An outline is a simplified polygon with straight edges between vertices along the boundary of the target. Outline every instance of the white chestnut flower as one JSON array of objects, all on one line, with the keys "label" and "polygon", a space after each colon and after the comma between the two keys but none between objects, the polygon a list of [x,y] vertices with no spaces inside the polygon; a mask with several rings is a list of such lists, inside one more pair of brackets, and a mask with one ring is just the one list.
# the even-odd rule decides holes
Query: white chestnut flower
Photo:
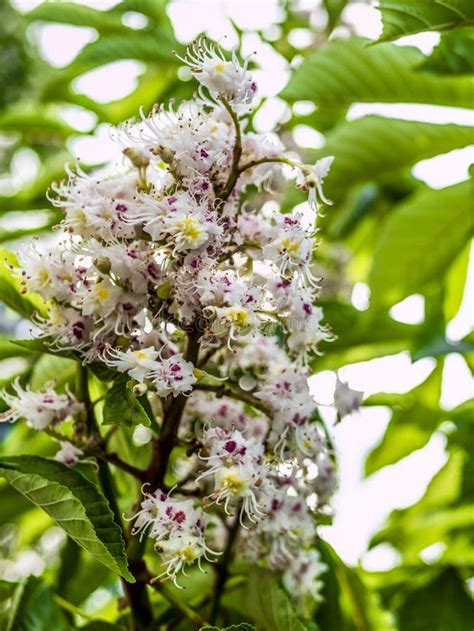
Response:
[{"label": "white chestnut flower", "polygon": [[327,205],[334,203],[325,197],[322,187],[323,182],[327,175],[334,160],[334,156],[328,156],[319,160],[313,165],[301,165],[297,176],[296,183],[298,188],[309,193],[308,200],[311,207],[317,212],[321,206],[321,202]]},{"label": "white chestnut flower", "polygon": [[153,384],[159,396],[162,397],[172,394],[175,398],[178,394],[185,394],[191,391],[194,384],[197,380],[193,372],[194,368],[192,362],[186,361],[182,354],[176,353],[169,358],[156,362],[153,369],[149,372],[149,378]]},{"label": "white chestnut flower", "polygon": [[147,347],[134,350],[130,349],[123,351],[112,348],[107,348],[102,356],[103,361],[109,366],[114,367],[120,372],[127,372],[128,375],[139,383],[143,382],[157,366],[156,358],[160,355],[154,347]]},{"label": "white chestnut flower", "polygon": [[212,96],[225,98],[230,103],[235,105],[244,104],[249,105],[256,94],[257,86],[247,69],[249,61],[248,57],[242,65],[234,52],[230,61],[226,60],[221,48],[217,45],[210,43],[202,36],[188,47],[184,57],[176,56],[184,63],[190,67],[192,75],[198,80],[201,85],[207,88]]},{"label": "white chestnut flower", "polygon": [[61,449],[55,454],[54,458],[55,460],[64,464],[69,467],[73,467],[85,453],[82,450],[76,447],[71,443],[67,441],[61,441],[60,443]]},{"label": "white chestnut flower", "polygon": [[144,492],[144,499],[141,503],[140,510],[128,519],[134,522],[132,534],[140,534],[140,538],[146,534],[155,541],[155,548],[162,558],[162,565],[165,569],[155,580],[165,577],[171,578],[178,587],[176,580],[179,572],[184,570],[186,566],[197,561],[200,568],[202,558],[208,561],[213,561],[212,555],[219,554],[207,546],[205,539],[205,531],[207,518],[202,508],[198,507],[192,499],[172,499],[169,494],[158,489],[152,493]]},{"label": "white chestnut flower", "polygon": [[288,592],[296,599],[308,597],[317,603],[322,600],[321,592],[324,584],[321,580],[321,575],[329,569],[320,559],[320,555],[317,550],[312,549],[308,550],[299,550],[296,554],[292,556],[283,573],[282,580],[284,586]]},{"label": "white chestnut flower", "polygon": [[57,394],[54,389],[46,387],[34,392],[28,388],[23,389],[20,385],[18,378],[12,383],[15,395],[3,390],[0,396],[10,409],[0,415],[0,422],[14,422],[20,419],[25,419],[28,426],[38,430],[43,430],[51,425],[55,425],[69,418],[79,414],[84,410],[83,405],[77,401],[71,393]]}]

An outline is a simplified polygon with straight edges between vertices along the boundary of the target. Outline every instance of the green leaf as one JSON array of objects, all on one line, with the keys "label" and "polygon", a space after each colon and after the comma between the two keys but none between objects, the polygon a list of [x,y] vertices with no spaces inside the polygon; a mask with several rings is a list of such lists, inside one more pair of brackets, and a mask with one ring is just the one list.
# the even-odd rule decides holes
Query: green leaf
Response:
[{"label": "green leaf", "polygon": [[474,6],[470,0],[379,0],[378,7],[382,13],[383,31],[382,35],[378,41],[385,41],[397,39],[404,36],[426,31],[440,31],[454,28],[458,26],[465,26],[474,23]]},{"label": "green leaf", "polygon": [[369,282],[372,292],[372,303],[379,304],[392,305],[408,295],[421,291],[430,281],[439,282],[439,278],[464,246],[472,230],[470,211],[472,199],[472,181],[467,181],[441,190],[427,190],[415,195],[394,209],[385,225],[375,248]]},{"label": "green leaf", "polygon": [[0,601],[4,601],[6,599],[10,598],[13,594],[17,586],[17,584],[16,583],[4,580],[0,580]]},{"label": "green leaf", "polygon": [[167,65],[176,66],[178,62],[171,52],[177,44],[167,31],[155,30],[151,32],[130,31],[126,34],[114,34],[103,37],[86,45],[71,64],[57,74],[61,76],[76,76],[94,68],[123,59],[134,59],[157,64],[164,61]]},{"label": "green leaf", "polygon": [[469,263],[471,243],[468,243],[464,249],[459,254],[454,261],[448,271],[445,278],[445,287],[444,310],[445,319],[448,321],[455,317],[461,305],[463,299]]},{"label": "green leaf", "polygon": [[259,629],[266,631],[305,631],[305,626],[299,619],[288,597],[284,591],[278,584],[276,576],[268,571],[254,566],[250,572],[246,586],[238,597],[240,612],[245,611],[256,623]]},{"label": "green leaf", "polygon": [[440,41],[431,54],[419,67],[421,70],[440,74],[461,75],[474,73],[474,31],[469,29],[463,29],[445,33],[441,37]]},{"label": "green leaf", "polygon": [[113,624],[108,622],[102,621],[93,621],[86,625],[81,627],[81,631],[126,631],[125,627],[121,625]]},{"label": "green leaf", "polygon": [[395,463],[408,455],[413,451],[422,447],[428,442],[433,432],[442,420],[442,414],[439,408],[439,402],[441,390],[442,365],[439,365],[422,384],[407,393],[402,395],[392,394],[379,394],[371,396],[363,404],[367,406],[378,405],[388,405],[393,409],[392,416],[386,431],[380,443],[374,447],[367,457],[365,463],[365,474],[368,476],[384,467]]},{"label": "green leaf", "polygon": [[117,378],[106,394],[103,411],[103,424],[107,425],[111,424],[119,426],[131,427],[140,424],[150,426],[151,422],[143,407],[128,386],[129,378],[125,376]]},{"label": "green leaf", "polygon": [[61,463],[35,456],[18,456],[0,459],[0,474],[16,489],[36,505],[41,508],[77,543],[110,569],[130,582],[135,581],[128,569],[121,529],[115,522],[107,501],[97,487],[76,470],[70,469]]},{"label": "green leaf", "polygon": [[53,382],[55,389],[60,391],[64,389],[65,385],[69,383],[73,385],[76,372],[76,362],[62,357],[46,354],[41,356],[35,364],[33,368],[30,380],[31,387],[35,390],[40,389],[47,382]]},{"label": "green leaf", "polygon": [[13,272],[11,267],[18,267],[18,261],[16,256],[12,253],[4,249],[0,249],[0,300],[17,313],[26,318],[31,319],[35,313],[44,314],[46,307],[44,302],[39,295],[29,292],[25,294],[20,280]]},{"label": "green leaf", "polygon": [[37,577],[31,576],[18,585],[13,596],[13,601],[10,608],[6,631],[55,631],[67,631],[71,628],[59,607],[55,603],[52,591],[46,583]]},{"label": "green leaf", "polygon": [[387,174],[411,166],[420,161],[454,149],[469,146],[474,142],[473,127],[446,124],[442,125],[399,120],[375,116],[367,116],[355,121],[341,124],[328,134],[326,143],[323,149],[311,154],[316,159],[325,155],[334,155],[335,159],[324,186],[325,192],[329,197],[336,200],[347,193],[348,189],[356,184],[373,180],[380,179]]},{"label": "green leaf", "polygon": [[466,77],[435,77],[427,73],[417,72],[414,68],[426,59],[419,50],[411,47],[402,47],[388,43],[375,46],[366,46],[367,40],[352,38],[348,40],[336,39],[308,57],[303,62],[293,74],[288,84],[281,93],[281,97],[291,102],[302,100],[309,100],[320,106],[330,106],[338,108],[356,102],[394,102],[439,104],[473,108],[472,94],[474,79]]},{"label": "green leaf", "polygon": [[22,349],[11,340],[9,335],[2,333],[0,335],[0,360],[20,356],[24,357],[29,355],[28,350]]},{"label": "green leaf", "polygon": [[21,133],[25,141],[32,142],[40,142],[46,138],[51,143],[63,143],[71,134],[77,134],[77,130],[68,125],[60,116],[57,107],[51,106],[43,106],[41,109],[37,106],[30,103],[23,105],[20,104],[0,113],[0,130],[9,133],[16,132]]},{"label": "green leaf", "polygon": [[201,627],[200,631],[258,631],[254,626],[247,623],[241,623],[239,624],[233,625],[224,628],[220,627],[211,626]]},{"label": "green leaf", "polygon": [[77,26],[93,28],[100,32],[104,33],[117,31],[122,32],[132,31],[122,23],[120,16],[112,12],[97,10],[90,7],[70,2],[63,1],[55,2],[50,1],[41,4],[24,15],[29,22],[38,20],[48,22],[55,22]]},{"label": "green leaf", "polygon": [[324,0],[324,6],[328,15],[328,21],[327,30],[330,34],[338,22],[341,14],[345,7],[348,3],[348,0]]},{"label": "green leaf", "polygon": [[454,568],[448,567],[434,580],[430,583],[409,593],[399,612],[399,631],[472,631],[473,615],[472,601],[468,594],[461,578]]},{"label": "green leaf", "polygon": [[323,600],[316,612],[316,621],[322,630],[353,631],[396,631],[390,616],[383,608],[376,593],[369,589],[355,570],[346,566],[328,543],[320,539],[318,543],[322,561],[327,565],[328,569],[323,578],[324,585],[322,594]]},{"label": "green leaf", "polygon": [[[421,500],[405,509],[392,511],[385,526],[371,538],[370,548],[382,543],[391,543],[403,556],[404,562],[408,564],[420,564],[419,553],[428,546],[440,542],[445,542],[447,546],[442,558],[454,557],[454,543],[461,544],[472,531],[474,523],[474,508],[472,503],[464,502],[462,490],[464,468],[469,459],[463,449],[453,448],[446,463],[433,478]],[[473,559],[472,548],[465,546],[462,554],[457,557],[456,562],[468,563],[468,558]]]}]

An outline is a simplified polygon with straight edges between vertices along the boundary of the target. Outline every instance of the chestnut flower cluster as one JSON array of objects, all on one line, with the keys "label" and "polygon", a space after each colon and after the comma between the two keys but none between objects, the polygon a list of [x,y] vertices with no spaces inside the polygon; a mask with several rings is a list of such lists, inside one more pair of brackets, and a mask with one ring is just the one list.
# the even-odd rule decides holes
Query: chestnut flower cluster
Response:
[{"label": "chestnut flower cluster", "polygon": [[[242,65],[234,54],[229,62],[220,49],[200,38],[181,59],[200,83],[199,96],[176,106],[156,106],[148,116],[122,124],[114,134],[123,147],[124,164],[100,175],[69,169],[67,181],[53,185],[50,201],[64,212],[58,244],[47,253],[34,241],[20,255],[25,290],[40,293],[48,302],[49,314],[36,320],[40,335],[52,350],[69,350],[86,365],[101,363],[117,374],[127,375],[133,392],[156,404],[161,432],[153,438],[157,461],[152,463],[139,510],[132,517],[134,534],[151,538],[162,561],[162,576],[173,579],[189,564],[220,558],[208,544],[207,526],[210,519],[219,519],[222,527],[239,528],[233,553],[278,571],[291,596],[318,599],[324,570],[315,547],[318,517],[327,512],[336,483],[333,455],[308,386],[307,358],[317,353],[319,343],[334,338],[317,302],[318,281],[313,272],[317,213],[321,202],[328,204],[321,187],[333,159],[329,156],[310,166],[290,158],[276,135],[250,132],[248,113],[258,90],[245,61]],[[10,408],[2,420],[14,421],[21,417],[38,430],[51,429],[69,417],[80,418],[84,408],[70,393],[32,392],[15,385],[16,393],[2,395]],[[300,213],[271,212],[241,201],[248,188],[266,186],[281,169],[308,193],[314,224],[308,230]],[[62,443],[57,458],[71,467],[83,455],[82,444]],[[178,443],[187,444],[187,453],[174,459],[175,488],[169,488],[169,451]],[[338,402],[343,413],[357,407],[359,395],[339,388]]]}]

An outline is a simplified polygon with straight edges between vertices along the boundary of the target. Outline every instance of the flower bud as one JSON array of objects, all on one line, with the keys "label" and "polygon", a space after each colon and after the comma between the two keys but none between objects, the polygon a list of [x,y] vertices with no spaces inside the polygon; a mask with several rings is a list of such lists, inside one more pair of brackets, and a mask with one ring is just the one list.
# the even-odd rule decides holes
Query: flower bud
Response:
[{"label": "flower bud", "polygon": [[132,389],[133,394],[137,397],[139,397],[143,395],[147,392],[148,388],[148,386],[144,383],[140,383],[135,385],[134,385]]},{"label": "flower bud", "polygon": [[123,150],[123,153],[130,161],[135,167],[140,168],[148,166],[150,161],[149,157],[145,153],[144,151],[141,151],[136,148],[132,147],[128,147]]},{"label": "flower bud", "polygon": [[175,158],[175,152],[167,147],[163,146],[164,145],[160,145],[153,148],[153,153],[158,156],[162,159],[164,163],[168,164],[172,164]]},{"label": "flower bud", "polygon": [[94,260],[94,265],[97,269],[100,272],[105,275],[109,274],[111,270],[111,262],[109,258],[104,256],[99,256],[98,258]]},{"label": "flower bud", "polygon": [[171,285],[167,283],[157,287],[156,293],[158,297],[162,300],[166,300],[169,296],[171,292]]}]

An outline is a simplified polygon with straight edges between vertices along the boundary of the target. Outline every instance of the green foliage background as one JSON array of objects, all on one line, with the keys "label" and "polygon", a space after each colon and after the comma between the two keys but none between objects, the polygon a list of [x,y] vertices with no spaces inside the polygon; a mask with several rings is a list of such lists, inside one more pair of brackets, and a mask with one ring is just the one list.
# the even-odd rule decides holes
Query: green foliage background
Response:
[{"label": "green foliage background", "polygon": [[[327,275],[322,303],[338,338],[313,365],[315,372],[408,350],[413,360],[434,356],[437,366],[425,382],[403,395],[381,393],[368,397],[364,406],[387,406],[393,411],[385,436],[366,458],[365,474],[369,476],[426,445],[435,431],[446,434],[448,459],[417,504],[393,512],[369,545],[390,544],[400,553],[400,565],[387,572],[370,572],[345,566],[328,544],[320,540],[319,546],[326,565],[324,600],[310,622],[300,620],[275,578],[257,569],[245,580],[237,572],[224,597],[225,620],[235,631],[253,628],[245,620],[264,630],[359,631],[471,631],[474,612],[465,586],[474,565],[474,470],[468,447],[473,444],[474,399],[448,411],[440,407],[441,375],[446,354],[462,353],[471,369],[474,365],[474,339],[472,334],[454,345],[445,338],[446,325],[460,308],[466,278],[472,229],[472,180],[435,191],[411,175],[415,162],[473,144],[472,127],[423,123],[376,116],[347,121],[345,115],[352,103],[423,103],[467,108],[473,106],[474,4],[469,0],[380,0],[384,31],[378,43],[356,38],[327,40],[347,3],[342,0],[324,0],[328,27],[315,33],[314,45],[299,51],[287,37],[294,28],[310,28],[306,14],[286,3],[279,36],[268,42],[289,61],[298,55],[303,57],[280,96],[291,105],[310,100],[317,109],[303,117],[297,107],[278,131],[287,139],[296,125],[308,125],[326,136],[324,149],[307,151],[307,160],[332,153],[336,158],[325,191],[335,202],[323,223],[323,244],[318,253]],[[0,6],[0,137],[0,165],[6,174],[11,160],[21,148],[34,151],[41,164],[36,178],[13,195],[0,195],[0,243],[14,250],[21,238],[46,231],[59,220],[44,196],[51,181],[62,177],[68,156],[66,140],[82,135],[62,119],[64,105],[78,106],[95,115],[96,124],[117,123],[158,102],[189,97],[195,86],[178,80],[179,64],[170,51],[184,47],[176,40],[164,0],[123,0],[109,10],[101,11],[71,2],[45,2],[22,16],[5,1]],[[69,491],[70,480],[60,479],[48,457],[52,452],[51,440],[18,424],[0,445],[0,474],[13,485],[0,485],[1,551],[4,557],[38,545],[52,521],[29,501],[46,508],[51,487],[64,489],[64,506],[74,509],[92,535],[86,553],[77,546],[71,529],[58,559],[53,560],[42,578],[31,577],[18,585],[0,581],[0,626],[10,631],[60,630],[80,627],[89,631],[122,629],[127,617],[107,601],[103,607],[90,597],[100,587],[117,597],[117,574],[127,575],[120,540],[96,538],[93,514],[87,509],[96,485]],[[54,376],[61,388],[74,379],[74,362],[69,358],[44,354],[39,344],[14,345],[8,326],[15,323],[8,312],[0,339],[0,360],[18,359],[16,374],[0,378],[0,385],[7,385],[17,374],[37,388]],[[121,59],[137,59],[146,65],[134,93],[104,105],[73,91],[73,81],[87,71]],[[53,68],[43,61],[27,31],[36,21],[93,27],[98,35],[65,68]],[[25,319],[42,306],[35,298],[22,296],[2,254],[0,262],[0,300]],[[414,292],[425,296],[425,321],[415,326],[390,319],[389,308]],[[208,575],[192,574],[179,598],[199,610],[213,587]],[[426,31],[441,31],[440,42],[428,57],[417,49],[393,45],[395,38]],[[153,595],[160,628],[187,629],[178,610],[159,594]],[[131,428],[124,426],[114,439],[117,452],[126,460],[147,459],[146,447],[136,448],[130,439]],[[367,282],[371,290],[370,309],[360,312],[351,305],[349,288],[357,281]],[[133,10],[148,20],[142,31],[124,25],[123,15]],[[441,542],[444,550],[436,562],[425,563],[419,554],[429,546]],[[121,503],[127,506],[130,491],[119,471],[116,481]],[[290,189],[284,196],[283,211],[305,200]],[[140,405],[134,412],[142,423],[147,414]],[[60,524],[63,508],[60,504],[52,509]],[[9,540],[10,524],[14,524],[20,536]],[[99,498],[105,521],[113,516]],[[30,491],[32,475],[42,489]],[[23,227],[12,227],[20,216]],[[25,449],[31,457],[17,458]],[[100,379],[93,386],[101,394]]]}]

